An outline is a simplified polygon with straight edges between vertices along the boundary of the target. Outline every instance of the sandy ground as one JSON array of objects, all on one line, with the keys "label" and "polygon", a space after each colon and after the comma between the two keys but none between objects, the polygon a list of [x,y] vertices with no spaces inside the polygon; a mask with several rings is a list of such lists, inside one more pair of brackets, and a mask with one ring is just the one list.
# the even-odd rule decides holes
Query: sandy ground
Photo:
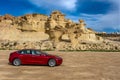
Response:
[{"label": "sandy ground", "polygon": [[8,64],[8,61],[9,53],[13,51],[6,50],[4,51],[1,50],[0,53],[0,80],[120,80],[120,52],[54,52],[48,52],[51,54],[56,54],[60,56],[64,59],[63,64],[60,66],[53,67],[43,66],[25,65],[23,65],[18,67],[14,66]]}]

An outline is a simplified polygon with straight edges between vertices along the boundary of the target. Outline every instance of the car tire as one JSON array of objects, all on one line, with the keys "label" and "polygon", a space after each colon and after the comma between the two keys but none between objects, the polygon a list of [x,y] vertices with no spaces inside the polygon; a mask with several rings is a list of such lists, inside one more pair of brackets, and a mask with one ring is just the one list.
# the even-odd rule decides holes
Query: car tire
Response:
[{"label": "car tire", "polygon": [[53,67],[57,64],[56,63],[55,59],[51,59],[48,61],[48,65],[51,67]]},{"label": "car tire", "polygon": [[14,59],[13,61],[13,65],[16,66],[20,66],[21,64],[21,63],[20,59]]}]

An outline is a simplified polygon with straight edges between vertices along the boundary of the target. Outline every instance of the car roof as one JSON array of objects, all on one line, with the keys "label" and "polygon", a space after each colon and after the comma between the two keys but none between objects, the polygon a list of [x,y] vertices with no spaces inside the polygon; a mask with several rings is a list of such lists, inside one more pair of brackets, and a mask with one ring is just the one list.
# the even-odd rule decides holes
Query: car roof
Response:
[{"label": "car roof", "polygon": [[33,50],[42,51],[39,49],[22,49],[17,51],[28,50]]}]

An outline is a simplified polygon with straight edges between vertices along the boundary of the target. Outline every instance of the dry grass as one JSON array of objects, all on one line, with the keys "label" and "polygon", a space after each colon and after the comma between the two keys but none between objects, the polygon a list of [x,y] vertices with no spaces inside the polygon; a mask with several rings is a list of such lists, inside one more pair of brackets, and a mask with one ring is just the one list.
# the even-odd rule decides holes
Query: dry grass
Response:
[{"label": "dry grass", "polygon": [[9,65],[8,62],[9,53],[13,51],[1,50],[0,53],[0,80],[120,80],[120,53],[118,52],[54,52],[48,52],[51,54],[56,54],[60,56],[64,59],[63,64],[60,66],[53,67],[43,66],[26,65],[17,67],[15,66]]}]

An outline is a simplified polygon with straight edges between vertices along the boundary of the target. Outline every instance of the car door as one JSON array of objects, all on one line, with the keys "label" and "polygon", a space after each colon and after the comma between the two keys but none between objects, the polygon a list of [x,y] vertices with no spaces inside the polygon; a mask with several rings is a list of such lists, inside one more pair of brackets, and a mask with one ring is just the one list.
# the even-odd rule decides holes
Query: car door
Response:
[{"label": "car door", "polygon": [[32,60],[34,60],[31,53],[31,50],[27,49],[28,50],[22,50],[21,53],[20,57],[23,64],[33,64],[34,61]]},{"label": "car door", "polygon": [[31,51],[32,55],[33,59],[34,59],[34,63],[37,64],[46,64],[47,59],[46,61],[46,55],[41,53],[41,52],[37,50],[33,50]]}]

